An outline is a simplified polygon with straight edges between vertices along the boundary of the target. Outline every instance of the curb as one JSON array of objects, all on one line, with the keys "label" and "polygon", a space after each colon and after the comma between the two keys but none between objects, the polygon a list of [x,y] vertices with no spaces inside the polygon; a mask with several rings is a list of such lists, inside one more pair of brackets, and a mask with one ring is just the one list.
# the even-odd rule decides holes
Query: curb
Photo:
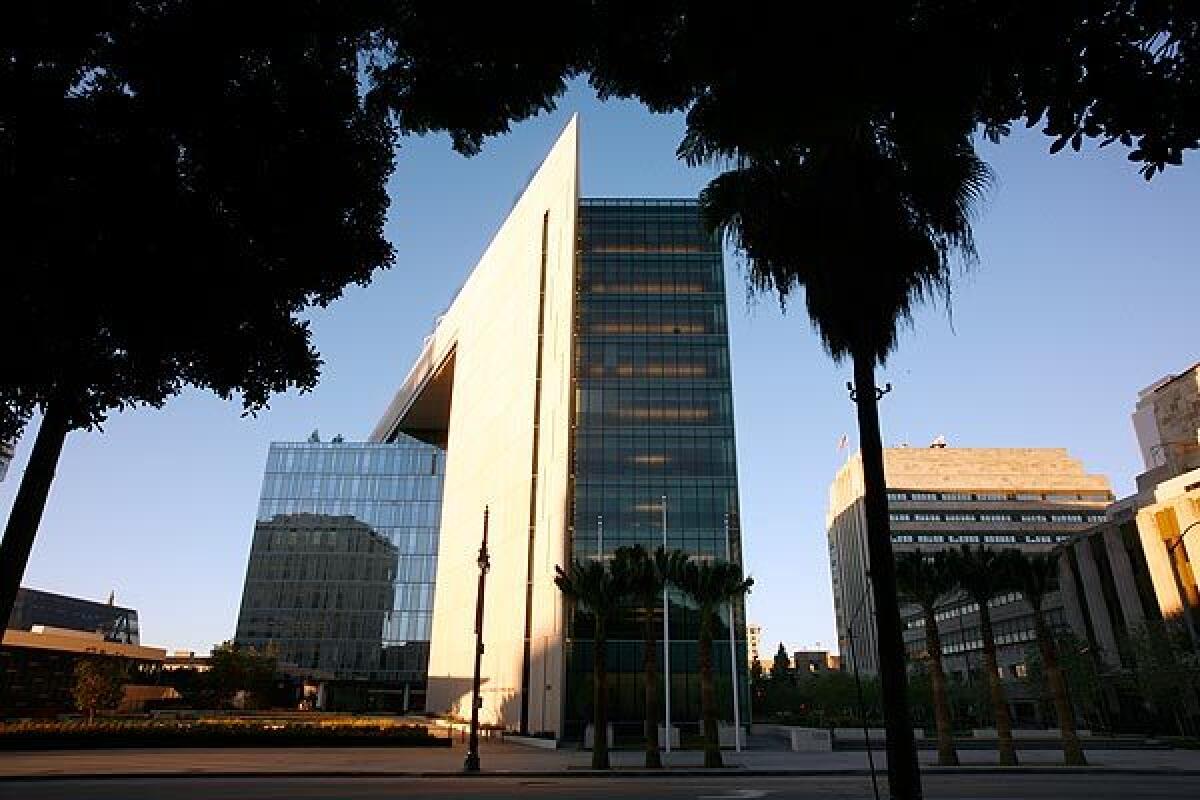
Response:
[{"label": "curb", "polygon": [[[563,770],[501,770],[466,773],[459,771],[320,771],[293,773],[270,771],[214,771],[55,773],[0,775],[0,782],[142,780],[284,778],[291,780],[345,778],[499,779],[518,780],[533,778],[642,778],[663,779],[686,778],[805,777],[869,777],[870,769],[756,769],[736,767],[713,769],[682,767],[659,770],[619,769],[600,771],[585,769]],[[921,768],[921,775],[1099,775],[1200,777],[1200,769],[1117,767],[1088,766],[1084,767],[1063,767],[1030,765],[1013,767],[985,766],[933,767]],[[886,778],[886,767],[875,771]]]}]

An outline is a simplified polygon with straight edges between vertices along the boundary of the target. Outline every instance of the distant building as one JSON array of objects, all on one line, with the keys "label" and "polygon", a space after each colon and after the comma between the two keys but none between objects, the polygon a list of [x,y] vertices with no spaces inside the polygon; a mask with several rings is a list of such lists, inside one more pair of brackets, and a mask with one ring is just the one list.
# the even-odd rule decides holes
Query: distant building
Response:
[{"label": "distant building", "polygon": [[1140,391],[1132,419],[1146,471],[1144,478],[1146,483],[1156,483],[1200,467],[1200,362],[1177,375],[1169,375]]},{"label": "distant building", "polygon": [[[970,545],[1044,552],[1072,539],[1105,519],[1104,510],[1113,498],[1106,477],[1090,474],[1063,449],[988,448],[951,448],[940,445],[927,448],[889,448],[884,451],[893,550],[930,552]],[[871,675],[878,671],[874,609],[867,574],[861,457],[856,454],[839,472],[830,490],[828,537],[840,649],[850,670],[856,659],[860,671]],[[938,614],[947,673],[967,681],[983,667],[978,609],[966,599],[951,603]],[[991,615],[999,648],[999,665],[1007,679],[1023,677],[1025,652],[1033,640],[1032,611],[1017,592],[993,599]],[[913,659],[924,651],[923,619],[914,607],[902,607],[906,646]],[[1057,592],[1045,604],[1050,624],[1063,628],[1067,624]],[[1034,714],[1033,704],[1023,701],[1017,692],[1014,708],[1018,720]]]},{"label": "distant building", "polygon": [[165,657],[162,666],[163,671],[170,671],[184,669],[193,669],[199,672],[207,672],[211,667],[211,655],[197,655],[194,651],[182,650],[170,651]]},{"label": "distant building", "polygon": [[801,676],[806,674],[813,675],[818,675],[839,670],[839,660],[836,655],[831,655],[827,650],[811,649],[795,650],[792,659],[792,668]]},{"label": "distant building", "polygon": [[[165,649],[141,646],[138,641],[137,613],[132,609],[36,590],[21,588],[18,593],[12,616],[0,642],[0,717],[42,717],[76,711],[72,694],[75,664],[82,658],[118,659],[129,667],[131,683],[141,674],[152,672],[165,658]],[[162,696],[162,689],[150,686],[149,695],[139,686],[130,686],[126,700],[135,703],[144,702],[145,696]]]},{"label": "distant building", "polygon": [[115,605],[111,602],[104,603],[23,587],[18,591],[7,627],[14,630],[31,631],[38,625],[61,629],[99,633],[104,641],[137,645],[139,641],[138,616],[135,610]]},{"label": "distant building", "polygon": [[0,440],[0,481],[4,480],[14,455],[15,444],[11,441]]},{"label": "distant building", "polygon": [[402,436],[392,443],[320,442],[315,432],[308,442],[271,444],[236,631],[235,643],[275,652],[285,673],[318,686],[320,708],[352,710],[407,710],[424,708],[444,463],[440,449]]},{"label": "distant building", "polygon": [[757,661],[761,664],[760,648],[762,632],[762,626],[755,623],[748,623],[747,628],[748,654],[750,663]]}]

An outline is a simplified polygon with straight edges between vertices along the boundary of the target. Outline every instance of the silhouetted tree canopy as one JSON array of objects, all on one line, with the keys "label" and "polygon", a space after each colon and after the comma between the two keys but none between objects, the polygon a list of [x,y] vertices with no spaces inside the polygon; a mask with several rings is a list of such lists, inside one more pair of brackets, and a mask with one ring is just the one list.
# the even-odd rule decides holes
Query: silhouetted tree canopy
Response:
[{"label": "silhouetted tree canopy", "polygon": [[0,317],[0,437],[16,434],[35,407],[54,402],[68,414],[71,427],[93,427],[113,408],[160,404],[186,384],[207,388],[226,398],[238,393],[248,411],[263,408],[274,391],[315,386],[320,362],[301,311],[336,299],[348,283],[366,283],[375,270],[390,265],[393,251],[381,234],[388,200],[384,185],[393,163],[393,133],[385,115],[365,108],[357,56],[365,35],[359,20],[317,0],[257,3],[114,0],[110,2],[7,4],[0,16],[0,193],[6,310]]}]

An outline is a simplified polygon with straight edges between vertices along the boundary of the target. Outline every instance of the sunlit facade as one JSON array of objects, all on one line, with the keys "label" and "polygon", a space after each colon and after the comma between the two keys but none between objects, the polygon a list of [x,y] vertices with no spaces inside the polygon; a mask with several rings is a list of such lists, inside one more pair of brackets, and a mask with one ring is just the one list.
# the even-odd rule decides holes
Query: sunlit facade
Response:
[{"label": "sunlit facade", "polygon": [[[590,712],[591,633],[586,614],[566,619],[564,602],[553,582],[555,568],[571,558],[608,558],[618,546],[638,543],[655,547],[665,542],[688,553],[742,561],[722,256],[718,240],[705,232],[694,200],[578,198],[577,123],[573,120],[526,188],[446,314],[442,316],[372,438],[384,442],[403,432],[446,448],[446,477],[429,673],[429,711],[469,716],[474,644],[472,632],[484,507],[488,507],[491,562],[485,610],[482,719],[513,729],[579,739]],[[609,632],[610,710],[618,734],[640,731],[643,698],[641,629],[621,622]],[[700,718],[695,614],[680,597],[671,597],[672,723],[687,726]],[[723,618],[714,655],[723,718],[732,720],[729,625]],[[745,708],[745,625],[741,607],[735,614],[735,645]]]},{"label": "sunlit facade", "polygon": [[331,709],[411,710],[423,708],[434,590],[444,460],[440,449],[405,437],[389,444],[333,442],[273,443],[270,447],[250,553],[235,642],[276,652],[284,670],[319,687],[319,706]]}]

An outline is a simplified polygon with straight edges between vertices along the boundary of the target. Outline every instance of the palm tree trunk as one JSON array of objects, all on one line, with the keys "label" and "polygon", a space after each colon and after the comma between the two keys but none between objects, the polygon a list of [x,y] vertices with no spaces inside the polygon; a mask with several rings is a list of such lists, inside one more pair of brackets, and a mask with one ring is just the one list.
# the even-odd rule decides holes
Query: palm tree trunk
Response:
[{"label": "palm tree trunk", "polygon": [[605,770],[609,768],[609,760],[607,736],[607,683],[606,660],[606,625],[601,615],[597,614],[595,620],[593,670],[594,668],[594,696],[592,770]]},{"label": "palm tree trunk", "polygon": [[946,679],[943,667],[939,632],[934,607],[929,605],[925,610],[926,645],[929,653],[930,674],[937,738],[939,766],[957,766],[959,762],[953,740],[952,720],[947,695]]},{"label": "palm tree trunk", "polygon": [[1036,635],[1048,683],[1050,687],[1062,737],[1065,763],[1070,766],[1086,766],[1087,762],[1076,729],[1074,715],[1052,637],[1044,618],[1041,608],[1034,608],[1034,615]]},{"label": "palm tree trunk", "polygon": [[654,605],[649,597],[643,605],[644,619],[644,663],[645,685],[645,768],[661,768],[662,764],[657,735],[657,694],[658,690],[657,669],[657,627],[653,611]]},{"label": "palm tree trunk", "polygon": [[723,768],[717,729],[715,690],[713,671],[712,646],[713,638],[712,634],[714,610],[703,606],[700,610],[701,618],[698,647],[704,743],[704,768]]},{"label": "palm tree trunk", "polygon": [[1015,747],[1013,742],[1011,717],[1003,687],[999,676],[995,642],[986,598],[979,598],[981,630],[983,641],[985,670],[988,674],[988,684],[996,722],[1000,764],[1004,766],[1016,766],[1018,762]]},{"label": "palm tree trunk", "polygon": [[62,404],[52,401],[45,406],[43,418],[36,437],[33,449],[11,509],[0,547],[0,621],[6,624],[10,617],[21,580],[24,574],[70,424]]},{"label": "palm tree trunk", "polygon": [[858,352],[853,356],[857,413],[864,482],[864,499],[867,533],[866,537],[876,621],[881,697],[884,716],[889,785],[894,800],[920,800],[922,792],[915,742],[907,700],[907,681],[904,646],[888,517],[882,441],[879,424],[873,354]]}]

